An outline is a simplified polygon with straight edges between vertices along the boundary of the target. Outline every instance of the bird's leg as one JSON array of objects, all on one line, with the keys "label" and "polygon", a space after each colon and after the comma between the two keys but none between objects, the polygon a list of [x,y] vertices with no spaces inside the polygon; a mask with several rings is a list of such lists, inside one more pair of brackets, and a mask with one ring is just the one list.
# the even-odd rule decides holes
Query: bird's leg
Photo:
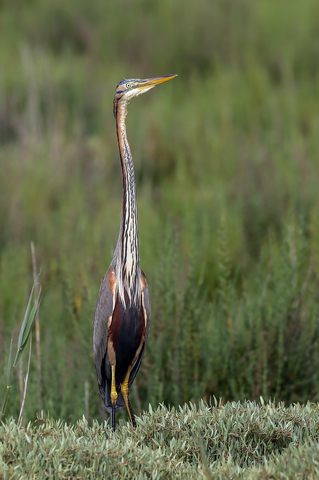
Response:
[{"label": "bird's leg", "polygon": [[135,418],[129,399],[128,395],[129,391],[129,381],[131,370],[131,366],[130,366],[127,371],[126,375],[122,384],[121,385],[121,392],[123,396],[126,406],[128,412],[130,417],[130,419],[134,428],[136,428],[136,423]]},{"label": "bird's leg", "polygon": [[136,428],[137,426],[134,413],[133,412],[129,399],[128,395],[127,398],[127,402],[126,404],[130,417],[133,427]]},{"label": "bird's leg", "polygon": [[116,404],[112,403],[111,419],[111,423],[112,431],[115,432],[115,405]]},{"label": "bird's leg", "polygon": [[111,395],[110,393],[112,405],[111,420],[112,427],[113,433],[115,430],[115,410],[117,398],[118,397],[115,384],[115,365],[112,365],[111,368]]}]

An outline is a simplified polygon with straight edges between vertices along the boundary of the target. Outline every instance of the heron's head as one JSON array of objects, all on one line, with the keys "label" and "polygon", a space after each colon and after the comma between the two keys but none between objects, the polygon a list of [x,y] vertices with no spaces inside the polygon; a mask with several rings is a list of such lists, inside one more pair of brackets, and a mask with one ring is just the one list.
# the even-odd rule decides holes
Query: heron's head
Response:
[{"label": "heron's head", "polygon": [[114,99],[114,115],[116,116],[119,103],[120,102],[126,107],[127,103],[133,98],[141,94],[145,93],[156,86],[173,78],[178,75],[166,75],[168,76],[156,77],[142,80],[140,79],[125,79],[118,84],[116,88]]}]

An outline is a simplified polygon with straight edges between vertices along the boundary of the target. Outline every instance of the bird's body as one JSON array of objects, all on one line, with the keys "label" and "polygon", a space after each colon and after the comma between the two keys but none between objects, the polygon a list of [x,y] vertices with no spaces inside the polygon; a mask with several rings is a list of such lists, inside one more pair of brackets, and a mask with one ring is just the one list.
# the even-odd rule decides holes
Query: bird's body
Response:
[{"label": "bird's body", "polygon": [[116,89],[114,100],[114,111],[122,172],[123,190],[122,215],[120,231],[118,240],[111,264],[102,281],[95,311],[93,343],[96,369],[100,393],[106,408],[112,415],[112,427],[115,431],[115,412],[121,409],[125,404],[129,413],[133,426],[137,426],[129,400],[128,394],[140,366],[149,332],[151,312],[147,282],[144,274],[140,267],[138,239],[137,209],[133,160],[126,134],[125,118],[127,114],[127,105],[131,98],[147,91],[157,85],[174,77],[170,76],[144,80],[133,79],[120,82]]}]

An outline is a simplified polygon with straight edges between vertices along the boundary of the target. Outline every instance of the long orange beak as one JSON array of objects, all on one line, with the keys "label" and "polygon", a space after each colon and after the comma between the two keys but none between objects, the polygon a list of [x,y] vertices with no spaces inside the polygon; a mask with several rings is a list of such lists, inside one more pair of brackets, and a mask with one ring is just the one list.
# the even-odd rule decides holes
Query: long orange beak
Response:
[{"label": "long orange beak", "polygon": [[169,75],[147,79],[143,80],[136,88],[141,89],[153,87],[160,84],[170,80],[176,77],[177,75],[175,74],[173,75]]}]

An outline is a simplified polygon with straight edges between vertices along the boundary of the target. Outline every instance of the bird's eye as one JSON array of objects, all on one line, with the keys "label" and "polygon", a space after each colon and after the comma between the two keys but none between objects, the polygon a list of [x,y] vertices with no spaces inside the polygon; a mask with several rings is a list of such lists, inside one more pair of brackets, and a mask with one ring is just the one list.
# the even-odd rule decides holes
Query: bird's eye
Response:
[{"label": "bird's eye", "polygon": [[132,84],[131,83],[127,83],[126,86],[127,90],[128,89],[132,87]]}]

